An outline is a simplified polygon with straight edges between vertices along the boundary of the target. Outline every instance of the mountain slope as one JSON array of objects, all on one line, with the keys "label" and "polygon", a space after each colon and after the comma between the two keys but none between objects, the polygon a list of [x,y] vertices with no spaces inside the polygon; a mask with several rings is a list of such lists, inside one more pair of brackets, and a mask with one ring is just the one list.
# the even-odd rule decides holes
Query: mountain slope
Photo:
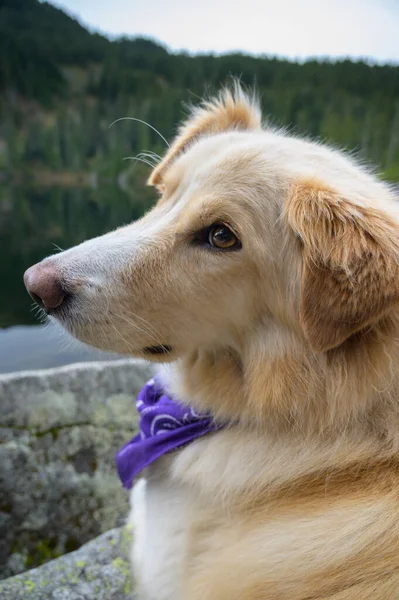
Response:
[{"label": "mountain slope", "polygon": [[391,65],[374,65],[346,60],[334,63],[311,61],[299,64],[270,57],[256,57],[236,53],[222,56],[175,54],[151,40],[122,38],[112,42],[102,35],[91,33],[73,18],[50,4],[36,0],[0,0],[0,144],[0,169],[12,172],[35,168],[106,171],[114,175],[124,169],[121,158],[145,150],[163,150],[158,137],[152,131],[126,123],[107,128],[118,117],[130,115],[150,122],[168,136],[173,135],[176,123],[181,117],[182,102],[192,101],[205,92],[216,90],[233,76],[239,76],[245,85],[257,84],[264,110],[274,123],[354,149],[383,169],[388,178],[399,179],[399,68]]}]

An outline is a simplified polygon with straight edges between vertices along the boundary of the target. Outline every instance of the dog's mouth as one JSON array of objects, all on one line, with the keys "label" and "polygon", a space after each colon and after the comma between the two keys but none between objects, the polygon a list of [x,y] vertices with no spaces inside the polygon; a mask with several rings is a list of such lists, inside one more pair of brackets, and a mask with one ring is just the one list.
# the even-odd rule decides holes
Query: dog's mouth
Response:
[{"label": "dog's mouth", "polygon": [[143,351],[145,354],[155,356],[155,355],[159,355],[170,354],[172,351],[172,346],[165,344],[164,345],[150,346],[144,348]]},{"label": "dog's mouth", "polygon": [[[44,299],[32,290],[28,290],[36,305],[49,317],[53,317],[62,324],[67,331],[82,341],[106,350],[111,350],[111,348],[104,348],[96,343],[98,340],[94,339],[90,331],[89,337],[86,332],[84,313],[77,318],[74,314],[73,306],[76,302],[76,294],[72,293],[62,284],[58,282],[56,287],[55,285],[49,290],[53,294],[48,293]],[[173,349],[170,344],[160,344],[158,345],[146,346],[142,348],[141,353],[148,357],[160,358],[161,357],[169,358],[172,353]],[[89,326],[91,320],[87,320]]]}]

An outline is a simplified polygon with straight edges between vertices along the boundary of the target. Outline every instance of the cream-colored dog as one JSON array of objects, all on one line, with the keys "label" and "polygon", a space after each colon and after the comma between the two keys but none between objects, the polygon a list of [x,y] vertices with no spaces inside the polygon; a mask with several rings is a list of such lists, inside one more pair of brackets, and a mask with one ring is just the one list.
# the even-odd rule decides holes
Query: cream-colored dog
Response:
[{"label": "cream-colored dog", "polygon": [[133,520],[136,526],[135,573],[143,600],[399,600],[399,222],[391,188],[349,157],[325,146],[262,127],[259,107],[237,87],[193,111],[149,181],[161,192],[158,205],[139,221],[43,261],[26,273],[27,288],[43,307],[77,337],[93,345],[166,363],[162,370],[175,397],[202,411],[229,425],[155,461],[133,490]]}]

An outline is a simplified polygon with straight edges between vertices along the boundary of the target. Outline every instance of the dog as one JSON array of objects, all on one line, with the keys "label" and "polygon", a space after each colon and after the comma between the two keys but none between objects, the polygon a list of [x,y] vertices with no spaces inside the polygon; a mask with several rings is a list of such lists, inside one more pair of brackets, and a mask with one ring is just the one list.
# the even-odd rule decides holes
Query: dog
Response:
[{"label": "dog", "polygon": [[25,272],[27,290],[46,312],[80,340],[106,350],[120,352],[159,363],[160,381],[171,397],[213,420],[214,430],[156,458],[133,486],[131,522],[135,525],[133,559],[139,597],[148,600],[393,600],[399,597],[399,219],[394,190],[355,159],[334,148],[263,125],[259,103],[237,84],[193,109],[148,181],[159,191],[158,204],[139,221],[46,259]]}]

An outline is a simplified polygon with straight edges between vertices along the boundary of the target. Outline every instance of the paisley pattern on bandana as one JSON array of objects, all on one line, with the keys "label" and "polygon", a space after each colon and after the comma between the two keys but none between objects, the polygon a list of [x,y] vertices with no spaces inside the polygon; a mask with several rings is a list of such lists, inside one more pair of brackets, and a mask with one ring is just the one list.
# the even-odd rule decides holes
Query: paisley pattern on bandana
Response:
[{"label": "paisley pattern on bandana", "polygon": [[216,423],[211,415],[198,413],[192,408],[176,401],[167,394],[158,380],[152,378],[142,389],[137,397],[136,404],[140,419],[140,432],[119,450],[116,456],[116,464],[119,476],[125,488],[131,488],[134,478],[145,468],[161,456],[184,446],[202,436],[220,429],[224,426]]}]

